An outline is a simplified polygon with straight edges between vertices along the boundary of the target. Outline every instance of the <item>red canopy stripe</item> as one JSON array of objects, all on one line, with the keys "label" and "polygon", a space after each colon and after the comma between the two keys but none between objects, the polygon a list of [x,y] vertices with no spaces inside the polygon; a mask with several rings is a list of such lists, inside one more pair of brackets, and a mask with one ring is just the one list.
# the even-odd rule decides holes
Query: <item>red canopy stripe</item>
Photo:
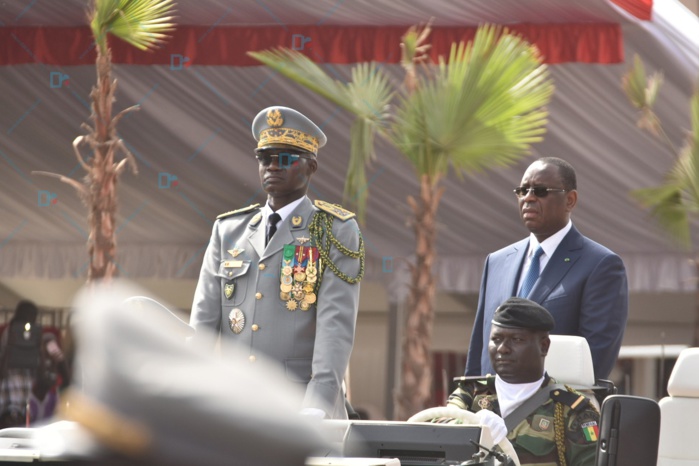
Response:
[{"label": "red canopy stripe", "polygon": [[[397,63],[400,58],[399,42],[407,27],[355,27],[319,26],[257,27],[221,27],[179,26],[173,36],[162,48],[152,52],[144,52],[110,36],[113,63],[144,65],[168,65],[177,69],[191,65],[253,66],[260,65],[245,52],[284,46],[300,50],[316,62],[342,64],[370,61]],[[581,62],[586,63],[619,63],[623,61],[623,49],[621,27],[617,24],[586,23],[582,24],[519,24],[507,26],[511,32],[518,34],[538,47],[547,63]],[[12,65],[34,63],[57,66],[87,65],[94,63],[95,54],[91,30],[87,26],[67,28],[49,27],[0,28],[0,43],[5,44],[0,50],[0,65]],[[434,27],[430,38],[432,58],[436,61],[438,56],[447,56],[451,43],[472,39],[476,31],[476,27]]]},{"label": "red canopy stripe", "polygon": [[614,3],[628,11],[631,14],[642,20],[651,20],[652,8],[653,4],[653,0],[610,0]]}]

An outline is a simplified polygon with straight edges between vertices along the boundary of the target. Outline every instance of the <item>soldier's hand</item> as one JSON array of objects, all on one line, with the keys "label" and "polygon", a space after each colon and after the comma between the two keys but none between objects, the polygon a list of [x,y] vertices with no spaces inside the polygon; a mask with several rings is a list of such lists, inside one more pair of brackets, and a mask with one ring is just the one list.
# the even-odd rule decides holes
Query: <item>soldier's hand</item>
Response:
[{"label": "soldier's hand", "polygon": [[493,440],[494,444],[499,444],[507,435],[507,428],[502,417],[499,416],[493,412],[486,409],[483,409],[475,413],[482,425],[487,426],[490,430],[491,436]]}]

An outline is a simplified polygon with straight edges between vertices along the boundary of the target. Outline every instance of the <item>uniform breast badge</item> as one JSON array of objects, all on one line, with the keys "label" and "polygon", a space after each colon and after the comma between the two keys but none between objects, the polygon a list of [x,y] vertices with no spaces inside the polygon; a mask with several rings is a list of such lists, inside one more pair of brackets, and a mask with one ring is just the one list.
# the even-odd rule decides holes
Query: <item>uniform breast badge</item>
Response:
[{"label": "uniform breast badge", "polygon": [[245,317],[243,313],[240,309],[236,308],[230,312],[228,317],[229,319],[229,325],[232,331],[236,334],[240,334],[245,326]]},{"label": "uniform breast badge", "polygon": [[245,249],[239,248],[237,246],[233,249],[229,250],[227,250],[228,253],[232,255],[233,258],[237,258],[238,255],[245,251]]},{"label": "uniform breast badge", "polygon": [[490,399],[483,397],[479,399],[477,403],[481,409],[490,409],[492,408],[492,404],[490,400]]},{"label": "uniform breast badge", "polygon": [[235,283],[231,283],[229,284],[225,284],[224,287],[224,294],[227,299],[230,300],[233,296],[235,288]]},{"label": "uniform breast badge", "polygon": [[318,270],[317,266],[318,256],[317,248],[313,247],[286,245],[284,247],[280,278],[280,299],[285,302],[286,310],[293,311],[299,308],[305,312],[316,302],[317,298],[314,292],[315,284],[318,278]]}]

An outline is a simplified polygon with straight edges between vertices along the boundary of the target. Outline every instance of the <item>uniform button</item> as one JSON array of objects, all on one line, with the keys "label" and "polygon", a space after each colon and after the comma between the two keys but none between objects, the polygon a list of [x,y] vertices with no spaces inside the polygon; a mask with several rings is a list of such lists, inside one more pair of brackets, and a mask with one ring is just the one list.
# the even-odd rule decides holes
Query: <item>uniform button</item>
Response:
[{"label": "uniform button", "polygon": [[231,271],[229,271],[228,274],[228,276],[232,276],[233,272]]},{"label": "uniform button", "polygon": [[257,324],[253,324],[251,328],[255,332],[259,330],[259,326]]},{"label": "uniform button", "polygon": [[255,295],[256,299],[258,299],[258,300],[262,298],[262,296],[263,296],[261,292],[257,292]]},{"label": "uniform button", "polygon": [[255,355],[251,355],[250,357],[249,355],[249,360],[250,362],[254,362],[256,361],[256,357]]},{"label": "uniform button", "polygon": [[260,271],[261,270],[264,270],[266,266],[264,265],[266,264],[260,263],[258,267]]}]

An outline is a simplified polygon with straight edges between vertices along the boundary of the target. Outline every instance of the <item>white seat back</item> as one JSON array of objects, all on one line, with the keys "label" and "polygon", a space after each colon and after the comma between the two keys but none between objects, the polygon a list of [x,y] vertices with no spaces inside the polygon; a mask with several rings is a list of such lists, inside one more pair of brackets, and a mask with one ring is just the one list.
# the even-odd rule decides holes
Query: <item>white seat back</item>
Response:
[{"label": "white seat back", "polygon": [[545,360],[545,369],[549,375],[556,379],[558,383],[562,383],[577,387],[591,387],[595,384],[595,380],[591,354],[588,343],[585,338],[579,336],[561,335],[550,335],[551,345]]},{"label": "white seat back", "polygon": [[658,460],[658,466],[687,466],[699,464],[699,425],[697,421],[699,417],[699,348],[687,348],[681,352],[671,374],[668,384],[668,396],[660,400],[661,420]]}]

